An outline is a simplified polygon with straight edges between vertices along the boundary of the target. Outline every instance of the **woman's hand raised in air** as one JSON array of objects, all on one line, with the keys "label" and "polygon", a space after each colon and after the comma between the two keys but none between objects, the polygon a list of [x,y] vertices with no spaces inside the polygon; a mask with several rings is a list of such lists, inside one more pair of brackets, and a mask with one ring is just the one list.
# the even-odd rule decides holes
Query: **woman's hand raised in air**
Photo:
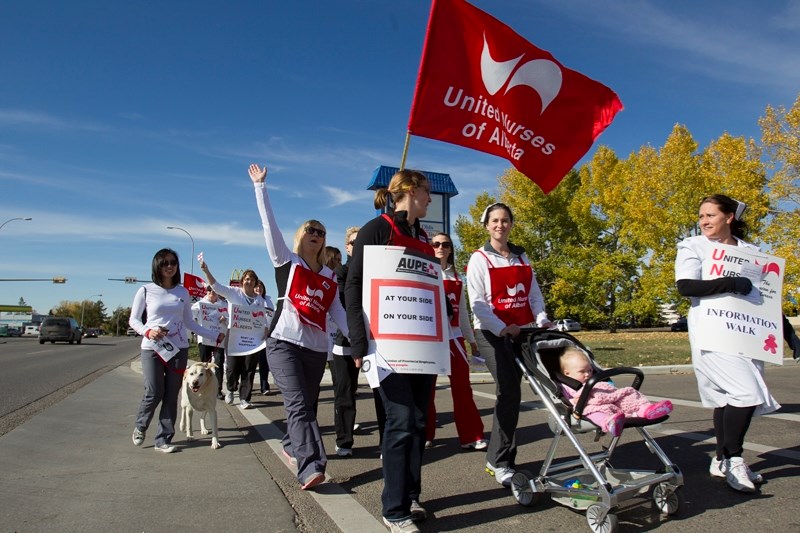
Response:
[{"label": "woman's hand raised in air", "polygon": [[262,183],[265,181],[267,173],[267,167],[264,165],[263,170],[258,164],[251,164],[249,168],[249,175],[253,183]]}]

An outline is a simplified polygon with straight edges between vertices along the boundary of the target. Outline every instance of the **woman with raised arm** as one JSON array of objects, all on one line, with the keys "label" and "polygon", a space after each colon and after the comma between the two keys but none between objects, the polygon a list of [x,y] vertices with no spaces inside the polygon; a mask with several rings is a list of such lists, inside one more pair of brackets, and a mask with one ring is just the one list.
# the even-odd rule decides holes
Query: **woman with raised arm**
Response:
[{"label": "woman with raised arm", "polygon": [[[406,374],[392,372],[382,380],[375,391],[381,396],[386,416],[382,444],[384,486],[382,496],[382,511],[384,523],[393,531],[418,531],[413,522],[426,519],[426,510],[418,504],[421,492],[421,466],[424,449],[426,416],[432,388],[436,378],[436,374]],[[403,246],[434,258],[434,253],[426,233],[420,224],[420,218],[425,217],[430,201],[430,186],[426,177],[419,172],[405,169],[397,172],[391,179],[388,187],[376,191],[374,204],[377,209],[385,208],[391,199],[395,210],[371,220],[360,229],[352,250],[345,291],[348,322],[350,326],[351,357],[359,368],[362,360],[367,355],[369,336],[363,316],[364,310],[362,296],[364,265],[364,245],[390,245]]]},{"label": "woman with raised arm", "polygon": [[187,366],[189,341],[186,328],[203,337],[215,340],[218,346],[225,336],[195,323],[191,309],[191,299],[186,288],[182,284],[178,256],[175,251],[164,247],[156,253],[152,261],[152,282],[143,286],[137,291],[133,301],[129,324],[143,339],[141,343],[141,362],[145,391],[140,404],[132,436],[133,444],[141,446],[145,438],[145,433],[160,402],[161,407],[154,449],[164,453],[173,453],[177,448],[170,443],[174,436],[178,397],[183,373]]},{"label": "woman with raised arm", "polygon": [[[234,400],[233,392],[236,390],[238,382],[240,409],[253,409],[252,398],[252,389],[257,364],[262,354],[266,349],[264,343],[251,353],[241,354],[234,353],[229,343],[227,354],[226,394],[225,399],[226,403],[233,404]],[[229,305],[229,316],[234,316],[230,305],[257,306],[263,308],[266,304],[265,300],[256,292],[255,288],[259,280],[255,272],[250,269],[244,271],[241,278],[241,287],[230,286],[219,283],[213,275],[201,254],[199,258],[200,267],[213,290],[227,300]],[[229,320],[229,327],[233,324]]]},{"label": "woman with raised arm", "polygon": [[329,312],[339,329],[348,337],[348,330],[345,312],[339,300],[335,273],[324,264],[326,229],[318,220],[307,220],[295,232],[293,251],[288,248],[277,225],[270,203],[266,185],[267,168],[252,163],[249,168],[249,175],[253,183],[268,252],[275,269],[278,302],[269,332],[268,346],[268,361],[275,381],[283,396],[287,419],[287,434],[284,440],[284,455],[297,464],[297,478],[304,490],[324,482],[327,460],[314,408],[327,359],[328,341],[326,316]]},{"label": "woman with raised arm", "polygon": [[515,435],[519,416],[522,374],[515,362],[515,355],[506,346],[505,336],[515,339],[524,327],[551,327],[552,323],[548,320],[543,297],[525,250],[509,241],[509,235],[513,227],[513,215],[511,209],[503,203],[495,203],[485,209],[480,219],[490,237],[483,247],[472,254],[467,269],[468,292],[474,316],[477,344],[496,383],[496,398],[492,429],[487,454],[486,471],[494,476],[497,482],[508,488],[515,471],[516,446]]}]

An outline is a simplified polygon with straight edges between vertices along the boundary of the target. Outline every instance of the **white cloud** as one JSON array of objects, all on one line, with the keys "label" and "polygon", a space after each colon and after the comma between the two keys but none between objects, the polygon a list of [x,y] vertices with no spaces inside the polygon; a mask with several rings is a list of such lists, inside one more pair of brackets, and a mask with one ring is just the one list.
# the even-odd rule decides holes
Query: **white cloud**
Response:
[{"label": "white cloud", "polygon": [[57,117],[48,113],[38,112],[16,109],[0,109],[0,124],[7,126],[43,128],[53,130],[76,129],[94,131],[108,131],[108,127],[97,123],[78,121],[71,121]]}]

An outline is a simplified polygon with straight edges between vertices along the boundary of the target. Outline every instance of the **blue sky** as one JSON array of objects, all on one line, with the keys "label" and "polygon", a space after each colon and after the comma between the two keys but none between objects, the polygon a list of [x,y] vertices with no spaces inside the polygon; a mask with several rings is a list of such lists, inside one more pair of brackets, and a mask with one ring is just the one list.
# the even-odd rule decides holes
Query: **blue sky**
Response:
[{"label": "blue sky", "polygon": [[[0,8],[0,218],[33,217],[31,221],[13,221],[0,230],[0,278],[69,278],[63,286],[42,282],[0,282],[0,303],[16,304],[21,296],[43,314],[63,300],[102,299],[108,309],[130,305],[136,286],[107,280],[131,275],[148,280],[153,253],[164,245],[178,250],[184,271],[191,270],[191,242],[184,232],[165,229],[177,225],[189,231],[217,277],[225,279],[234,268],[255,268],[274,296],[274,272],[266,253],[247,168],[251,161],[270,166],[268,181],[278,220],[288,240],[302,221],[318,217],[329,229],[329,243],[341,247],[344,229],[373,217],[372,192],[364,190],[378,165],[399,165],[430,5],[428,1],[368,1],[364,0],[135,2],[33,0],[4,2]],[[758,120],[767,105],[790,107],[800,91],[800,2],[690,1],[656,2],[474,0],[476,4],[567,65],[615,89],[626,107],[598,141],[624,157],[646,144],[661,146],[675,123],[685,124],[702,146],[723,133],[759,138]],[[481,190],[494,190],[497,176],[510,166],[506,160],[415,136],[411,141],[407,167],[449,173],[460,193],[452,202],[452,219],[464,212]]]}]

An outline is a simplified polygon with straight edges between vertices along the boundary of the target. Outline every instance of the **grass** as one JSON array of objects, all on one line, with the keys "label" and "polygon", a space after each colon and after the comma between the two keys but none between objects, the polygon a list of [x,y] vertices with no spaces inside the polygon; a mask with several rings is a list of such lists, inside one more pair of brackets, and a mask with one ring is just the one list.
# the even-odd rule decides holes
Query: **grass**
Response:
[{"label": "grass", "polygon": [[652,331],[640,330],[635,332],[618,332],[613,334],[602,331],[579,332],[572,334],[591,350],[599,364],[604,368],[623,366],[630,367],[668,365],[682,365],[691,363],[691,354],[687,332]]}]

